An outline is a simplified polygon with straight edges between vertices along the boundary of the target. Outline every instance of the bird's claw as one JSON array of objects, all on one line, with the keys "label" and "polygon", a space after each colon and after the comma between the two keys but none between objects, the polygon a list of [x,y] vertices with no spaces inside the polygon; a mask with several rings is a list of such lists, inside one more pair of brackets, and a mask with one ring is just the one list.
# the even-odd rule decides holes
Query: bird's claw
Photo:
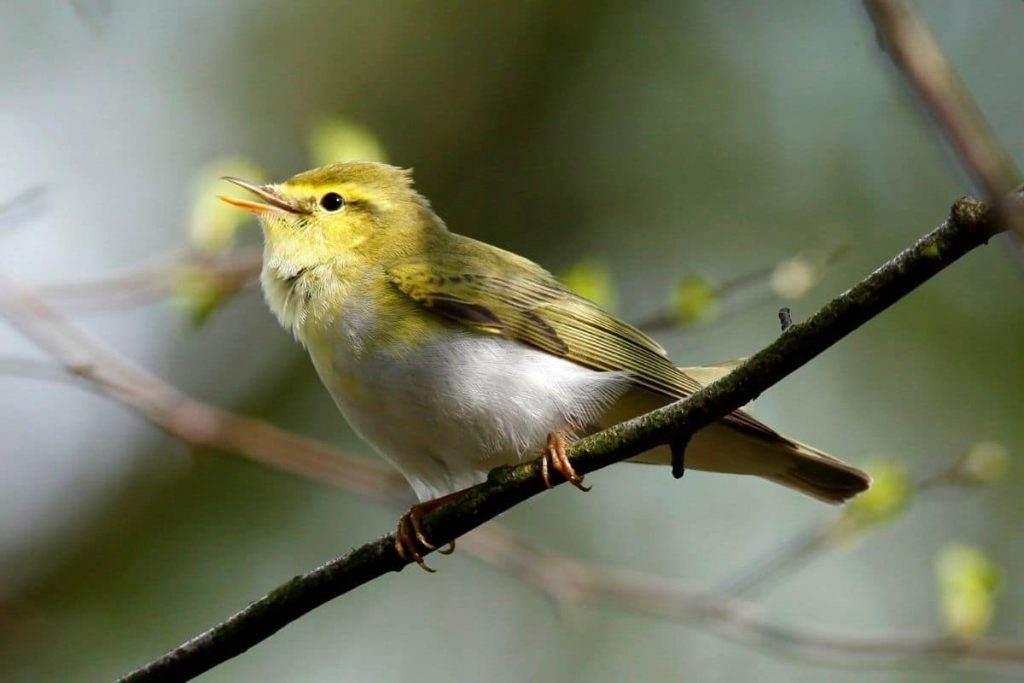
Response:
[{"label": "bird's claw", "polygon": [[541,463],[541,474],[547,488],[552,488],[550,470],[554,469],[567,481],[584,492],[590,491],[591,487],[584,485],[582,476],[576,473],[567,456],[565,439],[558,433],[552,431],[548,436]]},{"label": "bird's claw", "polygon": [[445,548],[438,550],[436,545],[427,539],[423,531],[421,521],[423,515],[437,507],[435,500],[426,503],[412,506],[399,520],[395,534],[395,548],[400,557],[405,561],[415,562],[421,569],[432,573],[436,571],[424,562],[421,548],[429,552],[436,550],[442,554],[449,555],[455,551],[455,540],[449,542]]}]

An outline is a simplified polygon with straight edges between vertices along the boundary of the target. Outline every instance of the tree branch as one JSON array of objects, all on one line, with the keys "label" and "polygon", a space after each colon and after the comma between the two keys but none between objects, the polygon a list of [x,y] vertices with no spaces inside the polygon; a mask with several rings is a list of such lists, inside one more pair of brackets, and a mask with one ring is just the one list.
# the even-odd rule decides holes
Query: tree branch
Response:
[{"label": "tree branch", "polygon": [[[699,326],[706,327],[712,324],[720,324],[779,299],[793,301],[801,297],[817,285],[826,270],[847,253],[850,245],[844,241],[826,249],[803,250],[773,264],[758,267],[731,277],[719,283],[708,285],[708,292],[714,300],[708,307],[708,312],[693,319],[688,319],[680,314],[678,302],[674,301],[660,310],[633,322],[634,326],[648,333],[690,329]],[[780,270],[795,262],[815,274],[799,294],[779,292],[775,279]]]},{"label": "tree branch", "polygon": [[1024,239],[1024,215],[1019,204],[1009,199],[1019,176],[1011,159],[998,143],[980,111],[973,101],[934,37],[905,0],[863,0],[866,10],[875,27],[881,48],[888,53],[895,67],[901,72],[939,132],[948,142],[964,169],[1007,228],[1011,228]]},{"label": "tree branch", "polygon": [[[816,524],[753,562],[713,588],[706,595],[720,595],[724,597],[749,596],[751,592],[761,589],[783,576],[793,576],[801,568],[831,548],[849,540],[851,532],[863,535],[878,522],[863,523],[867,520],[858,517],[854,508],[846,507],[843,514],[825,523]],[[907,502],[911,504],[920,495],[941,487],[954,486],[964,486],[979,483],[963,469],[966,455],[962,455],[938,470],[908,483],[908,489],[905,494]]]},{"label": "tree branch", "polygon": [[[737,590],[720,589],[711,593],[662,577],[589,565],[536,548],[494,522],[460,540],[462,551],[536,588],[563,605],[604,604],[659,618],[692,620],[744,644],[771,645],[771,652],[785,656],[809,655],[819,662],[876,666],[889,662],[949,660],[965,668],[1016,671],[1024,667],[1024,643],[986,638],[964,643],[939,635],[895,633],[871,636],[783,626],[754,616],[755,605],[736,601]],[[92,389],[130,407],[180,441],[194,448],[211,447],[376,500],[396,505],[407,493],[394,471],[260,421],[227,412],[194,399],[136,367],[112,349],[75,326],[33,292],[8,280],[0,290],[0,308],[16,326],[53,354],[59,366],[24,358],[0,358],[0,374],[69,382],[83,388]],[[770,558],[769,571],[777,563],[805,562],[833,545],[815,542],[810,554],[788,544]],[[959,461],[920,481],[915,488],[920,492],[938,485],[963,481]],[[822,529],[829,537],[847,517],[843,516]],[[770,580],[758,562],[758,583]]]},{"label": "tree branch", "polygon": [[[878,314],[974,248],[983,244],[1001,228],[984,205],[967,197],[955,202],[948,220],[852,288],[835,299],[806,321],[793,325],[776,340],[724,378],[678,402],[580,440],[568,453],[576,472],[587,473],[628,458],[662,444],[677,441],[742,406]],[[248,649],[316,607],[386,573],[400,570],[408,563],[396,552],[393,534],[367,544],[304,575],[298,576],[218,625],[121,679],[127,681],[187,680]],[[467,491],[465,496],[424,516],[424,531],[441,546],[544,490],[538,460],[493,471],[486,482]]]},{"label": "tree branch", "polygon": [[0,203],[0,230],[4,231],[12,229],[32,215],[42,202],[45,194],[45,189],[41,186],[34,186],[26,189],[15,196]]},{"label": "tree branch", "polygon": [[262,260],[262,249],[258,247],[243,247],[224,255],[207,255],[188,250],[166,255],[123,271],[92,279],[51,283],[38,288],[46,299],[72,310],[89,312],[128,308],[158,302],[168,297],[179,283],[191,273],[199,274],[209,279],[223,297],[227,297],[258,283]]},{"label": "tree branch", "polygon": [[[304,477],[337,485],[359,495],[372,498],[396,497],[408,491],[398,473],[384,470],[369,460],[345,453],[260,420],[232,413],[199,401],[161,380],[64,318],[47,301],[10,278],[0,274],[0,313],[59,362],[69,376],[82,379],[114,399],[130,407],[172,436],[193,447],[215,449],[231,454],[240,454],[259,463]],[[7,372],[41,374],[39,366],[16,359],[0,365]]]},{"label": "tree branch", "polygon": [[819,627],[800,627],[778,624],[760,615],[756,605],[729,595],[713,594],[684,582],[616,568],[594,566],[533,547],[504,529],[485,535],[470,535],[460,547],[469,547],[475,555],[539,590],[564,606],[605,605],[668,620],[690,619],[708,625],[718,634],[749,645],[768,646],[772,654],[866,667],[875,667],[913,661],[935,663],[956,663],[966,668],[1018,675],[1024,670],[1024,645],[1018,640],[989,638],[971,641],[936,634],[895,632],[868,635],[850,632],[830,632]]}]

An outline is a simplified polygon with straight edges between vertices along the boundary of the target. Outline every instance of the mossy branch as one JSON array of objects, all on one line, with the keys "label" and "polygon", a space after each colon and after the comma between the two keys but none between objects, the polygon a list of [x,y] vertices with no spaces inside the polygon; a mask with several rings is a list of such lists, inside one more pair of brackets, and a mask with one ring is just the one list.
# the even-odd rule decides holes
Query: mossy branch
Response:
[{"label": "mossy branch", "polygon": [[[958,199],[945,222],[803,322],[791,325],[773,342],[728,375],[685,399],[583,439],[570,448],[569,456],[577,473],[592,472],[662,444],[684,441],[689,435],[749,402],[976,247],[985,243],[1001,229],[989,208],[971,198]],[[241,653],[317,607],[387,573],[401,570],[408,563],[397,554],[393,535],[387,535],[288,582],[216,626],[119,680],[123,682],[188,680]],[[469,490],[467,495],[427,515],[423,521],[424,531],[439,544],[456,538],[544,490],[539,460],[520,465],[494,470],[486,482]]]}]

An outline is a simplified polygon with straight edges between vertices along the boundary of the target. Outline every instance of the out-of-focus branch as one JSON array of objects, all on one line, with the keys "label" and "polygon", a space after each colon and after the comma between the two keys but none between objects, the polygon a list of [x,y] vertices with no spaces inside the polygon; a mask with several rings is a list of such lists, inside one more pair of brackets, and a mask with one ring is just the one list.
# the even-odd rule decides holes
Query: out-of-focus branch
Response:
[{"label": "out-of-focus branch", "polygon": [[[262,260],[262,248],[255,246],[241,248],[225,254],[208,255],[188,249],[175,252],[115,273],[91,279],[55,282],[39,286],[38,291],[48,300],[66,310],[89,313],[119,310],[158,302],[175,293],[189,277],[200,279],[206,286],[213,288],[222,300],[258,283]],[[847,251],[848,244],[843,243],[826,250],[805,250],[778,263],[753,269],[716,284],[708,284],[708,295],[714,299],[713,303],[728,306],[722,312],[692,320],[685,319],[671,306],[636,323],[638,327],[650,331],[674,328],[684,329],[700,323],[722,322],[778,298],[793,299],[800,297],[820,280],[821,275]],[[796,283],[781,286],[791,291],[780,292],[777,280],[784,281],[795,272]]]},{"label": "out-of-focus branch", "polygon": [[[189,276],[200,278],[224,299],[258,283],[262,259],[261,247],[243,247],[227,254],[206,255],[189,250],[173,253],[119,272],[92,279],[48,283],[37,288],[47,300],[66,310],[85,313],[113,311],[158,302],[173,294]],[[787,266],[801,269],[810,281],[800,294],[816,282],[823,271],[841,257],[849,245],[843,244],[826,251],[806,251],[771,266],[763,266],[710,286],[708,294],[721,304],[733,304],[702,324],[725,321],[778,298],[780,294],[774,290],[763,291]],[[684,329],[698,324],[699,320],[684,320],[671,306],[635,323],[648,332],[675,328]],[[742,296],[752,294],[747,301],[738,301]]]},{"label": "out-of-focus branch", "polygon": [[74,375],[69,374],[66,368],[58,364],[41,361],[33,358],[11,357],[1,357],[0,362],[0,375],[7,376],[70,382],[91,388],[91,384]]},{"label": "out-of-focus branch", "polygon": [[1019,181],[1019,175],[1012,161],[999,144],[980,111],[974,103],[932,34],[905,0],[864,0],[864,4],[877,32],[879,42],[917,97],[939,132],[948,142],[964,169],[983,194],[986,201],[995,208],[1004,226],[1013,229],[1024,239],[1024,215],[1019,204],[1009,200],[1010,194]]},{"label": "out-of-focus branch", "polygon": [[[1000,229],[987,207],[966,197],[955,204],[947,221],[805,321],[793,325],[771,344],[724,377],[683,400],[577,441],[568,454],[575,471],[585,474],[666,443],[685,442],[692,433],[744,405],[972,250],[985,242]],[[409,562],[397,552],[393,533],[286,583],[218,625],[121,679],[127,681],[187,680],[248,649],[320,605],[389,572],[401,570]],[[422,525],[427,536],[439,544],[450,541],[546,489],[538,460],[517,466],[495,469],[486,482],[466,491],[462,497],[424,516]]]},{"label": "out-of-focus branch", "polygon": [[195,400],[157,378],[62,317],[42,298],[8,277],[0,276],[0,314],[49,353],[70,374],[84,379],[115,399],[131,407],[169,434],[190,445],[215,449],[232,454],[239,454],[272,467],[317,480],[341,485],[348,490],[369,497],[397,494],[406,490],[400,478],[363,459],[328,448],[317,442],[278,428],[266,422],[234,414]]},{"label": "out-of-focus branch", "polygon": [[[872,512],[866,512],[855,505],[844,508],[843,514],[824,524],[817,524],[787,542],[771,550],[763,557],[757,559],[712,590],[707,595],[735,596],[748,595],[785,575],[792,576],[795,572],[835,546],[866,532],[881,520],[875,519]],[[964,463],[967,456],[960,456],[935,472],[908,482],[899,504],[901,508],[912,503],[920,495],[939,488],[975,484],[978,480],[965,471]]]},{"label": "out-of-focus branch", "polygon": [[[848,244],[843,243],[826,250],[806,250],[774,264],[759,267],[714,284],[695,276],[693,296],[707,298],[703,305],[692,306],[678,300],[680,292],[676,292],[676,302],[636,322],[635,326],[649,333],[670,330],[684,330],[699,326],[723,323],[778,299],[793,300],[800,298],[819,282],[828,268],[841,258],[848,248]],[[724,310],[717,310],[720,303]]]},{"label": "out-of-focus branch", "polygon": [[44,197],[45,189],[41,186],[32,186],[0,204],[0,230],[10,229],[34,213],[34,210]]},{"label": "out-of-focus branch", "polygon": [[[405,489],[391,471],[255,420],[231,414],[190,398],[145,372],[68,321],[32,291],[8,280],[0,282],[0,309],[18,327],[47,349],[63,366],[21,358],[0,359],[0,372],[49,379],[75,379],[80,385],[91,386],[132,407],[177,438],[193,446],[207,446],[239,454],[315,480],[329,482],[361,495],[396,503]],[[987,640],[966,644],[940,636],[908,636],[864,637],[782,627],[750,614],[751,606],[735,602],[731,596],[710,594],[668,579],[590,566],[537,549],[493,523],[463,539],[462,548],[499,569],[523,579],[563,603],[606,604],[665,618],[697,620],[715,631],[747,643],[770,643],[773,651],[810,655],[829,662],[879,664],[892,660],[912,660],[947,655],[963,666],[989,668],[1013,665],[1013,644]]]},{"label": "out-of-focus branch", "polygon": [[1024,641],[990,638],[969,641],[936,634],[897,632],[866,635],[849,632],[831,632],[819,627],[798,627],[782,625],[761,616],[756,605],[727,595],[713,594],[683,582],[615,568],[593,566],[536,548],[504,530],[492,530],[486,535],[472,534],[461,543],[461,547],[545,593],[562,606],[607,605],[663,619],[693,621],[709,627],[719,634],[749,645],[763,646],[772,653],[790,657],[806,657],[818,662],[859,667],[874,667],[899,663],[952,664],[958,667],[1018,675],[1024,672]]},{"label": "out-of-focus branch", "polygon": [[[962,642],[941,634],[910,634],[903,632],[869,635],[782,626],[757,614],[757,605],[739,600],[725,590],[712,593],[678,580],[584,563],[538,548],[494,522],[467,535],[460,543],[460,550],[537,589],[561,605],[581,607],[605,605],[658,618],[700,623],[714,632],[747,645],[768,647],[771,653],[787,657],[807,656],[822,664],[867,667],[896,663],[918,662],[930,665],[950,664],[967,669],[1014,672],[1024,668],[1024,646],[1023,642],[988,638]],[[77,380],[76,384],[104,391],[103,387],[60,366],[25,358],[0,358],[0,373],[49,380]],[[349,490],[349,479],[342,475],[353,457],[333,450],[336,467],[294,469],[288,466],[289,452],[281,453],[282,470]],[[374,498],[395,503],[399,497],[393,489],[365,490],[355,487],[354,494],[372,493]],[[945,476],[922,479],[917,489],[920,494],[945,481]],[[291,447],[302,438],[292,439],[271,438],[270,445]],[[359,467],[379,468],[382,480],[394,477],[382,467],[360,462]],[[221,429],[229,429],[245,420],[221,424]],[[825,551],[832,545],[823,542],[816,550]],[[188,434],[177,433],[179,440]]]},{"label": "out-of-focus branch", "polygon": [[262,259],[262,250],[258,247],[245,247],[224,255],[211,256],[188,251],[167,255],[124,271],[89,280],[55,283],[40,287],[39,291],[48,300],[65,308],[77,311],[107,311],[152,303],[167,298],[188,276],[199,276],[225,298],[258,282]]}]

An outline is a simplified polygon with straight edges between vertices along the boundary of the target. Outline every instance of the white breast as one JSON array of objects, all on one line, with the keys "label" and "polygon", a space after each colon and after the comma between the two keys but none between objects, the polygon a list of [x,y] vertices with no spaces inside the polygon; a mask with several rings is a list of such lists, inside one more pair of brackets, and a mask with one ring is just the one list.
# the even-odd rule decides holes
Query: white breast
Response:
[{"label": "white breast", "polygon": [[597,372],[503,337],[452,329],[405,355],[360,353],[347,343],[336,340],[329,353],[312,351],[315,365],[343,414],[357,432],[403,473],[423,501],[484,481],[489,470],[498,465],[515,463],[539,455],[549,432],[588,423],[629,386],[623,373]]}]

